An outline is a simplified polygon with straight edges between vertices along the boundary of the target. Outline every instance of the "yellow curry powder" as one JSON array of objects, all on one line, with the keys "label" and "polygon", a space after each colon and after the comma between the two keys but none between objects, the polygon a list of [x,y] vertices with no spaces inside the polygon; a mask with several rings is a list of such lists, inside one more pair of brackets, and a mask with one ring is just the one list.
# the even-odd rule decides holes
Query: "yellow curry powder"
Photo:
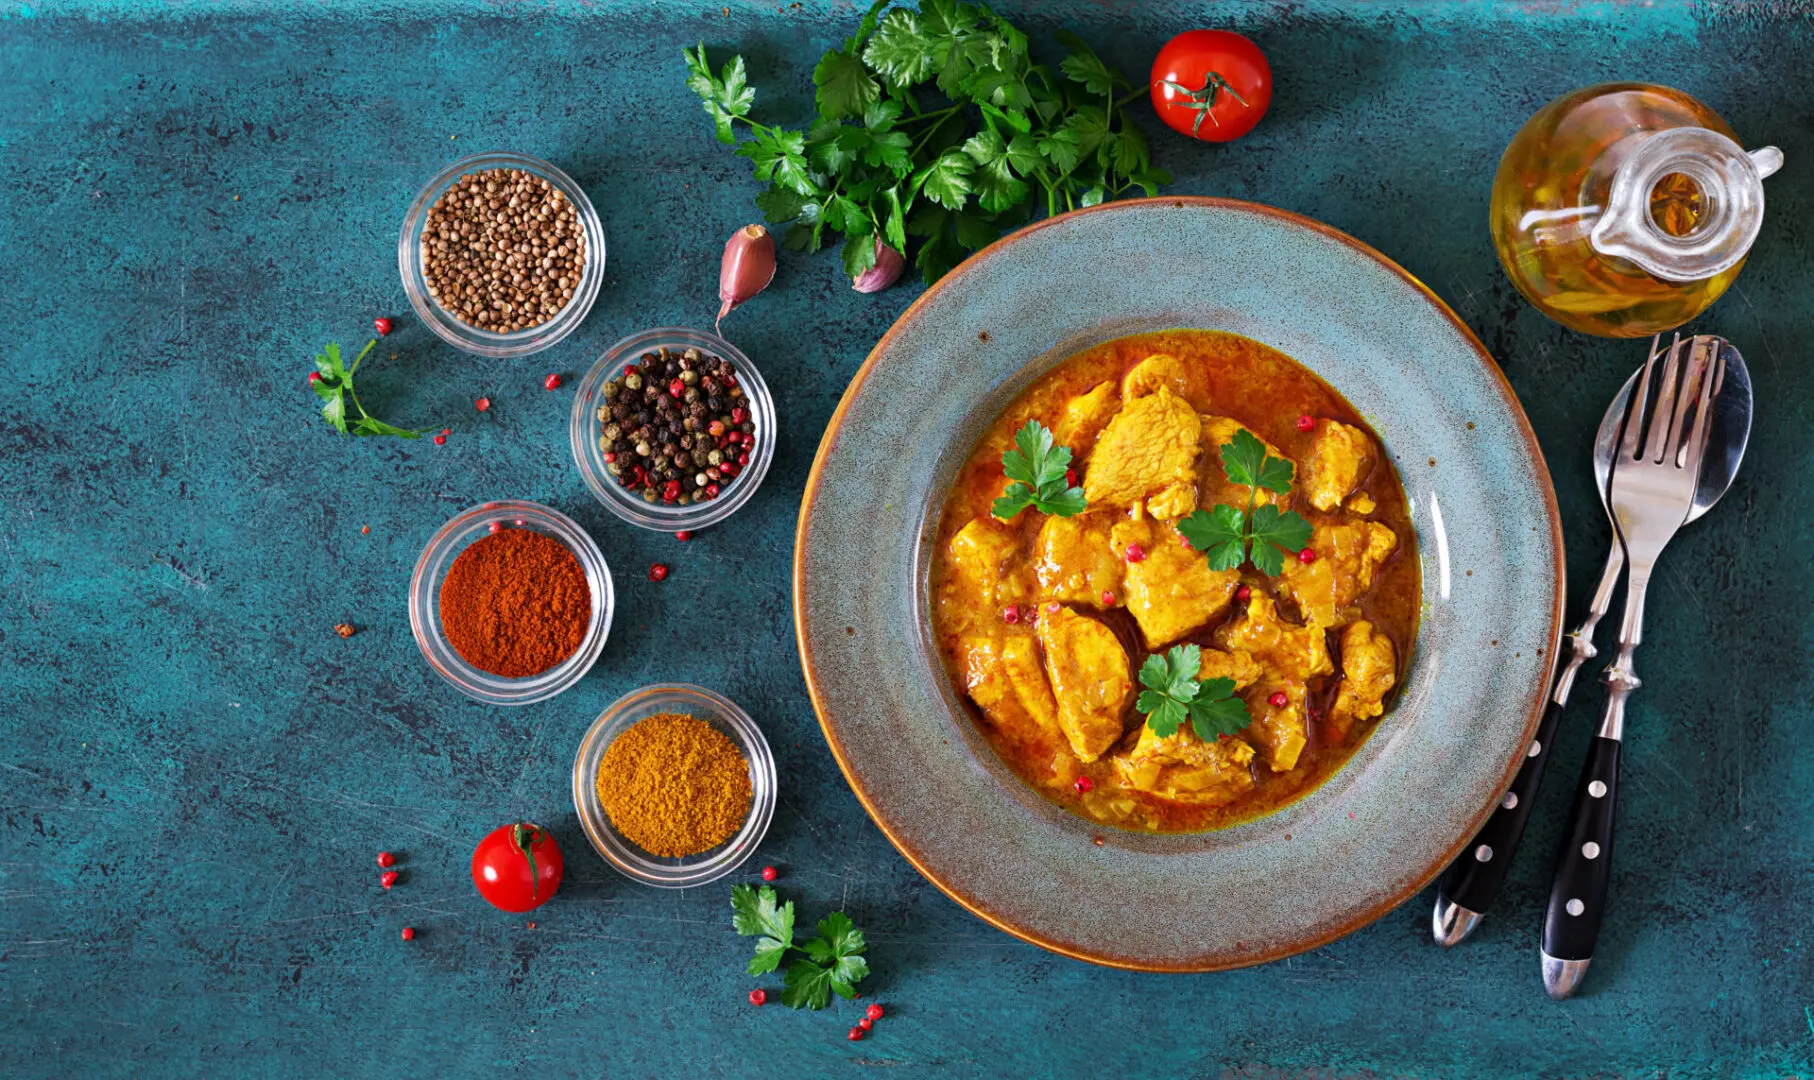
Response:
[{"label": "yellow curry powder", "polygon": [[731,838],[743,824],[752,798],[752,786],[746,762],[735,742],[702,719],[680,713],[662,713],[640,720],[616,738],[602,756],[595,786],[601,803],[616,829],[636,845],[657,857],[684,857],[708,850]]}]

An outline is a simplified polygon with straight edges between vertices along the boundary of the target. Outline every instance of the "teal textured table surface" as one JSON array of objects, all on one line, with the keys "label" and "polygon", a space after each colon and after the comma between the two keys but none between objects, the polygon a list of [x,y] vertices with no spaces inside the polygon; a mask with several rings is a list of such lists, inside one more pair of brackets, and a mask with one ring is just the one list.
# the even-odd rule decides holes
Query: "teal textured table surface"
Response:
[{"label": "teal textured table surface", "polygon": [[[1176,139],[1139,110],[1175,192],[1250,198],[1318,218],[1381,249],[1441,294],[1478,333],[1522,397],[1556,478],[1578,604],[1609,538],[1584,465],[1598,414],[1644,348],[1573,335],[1532,312],[1500,273],[1485,226],[1489,180],[1500,152],[1526,116],[1557,94],[1594,81],[1641,78],[1681,87],[1722,112],[1748,144],[1785,151],[1748,269],[1694,329],[1725,334],[1746,353],[1759,393],[1751,457],[1728,501],[1673,543],[1657,574],[1628,734],[1611,914],[1584,995],[1560,1005],[1542,996],[1536,948],[1549,871],[1598,688],[1576,709],[1507,892],[1473,939],[1446,953],[1430,942],[1428,891],[1360,932],[1303,956],[1242,972],[1179,977],[1106,970],[1050,955],[991,929],[922,880],[866,818],[820,738],[794,647],[789,588],[796,508],[821,431],[868,349],[921,288],[856,295],[831,256],[784,255],[774,286],[725,323],[776,392],[781,437],[772,472],[750,505],[687,544],[620,523],[586,494],[566,446],[571,384],[611,341],[649,325],[709,325],[723,239],[757,215],[747,163],[720,147],[682,80],[681,45],[745,53],[768,115],[805,119],[816,57],[856,23],[849,3],[609,2],[254,5],[121,0],[88,6],[0,1],[0,318],[8,388],[0,429],[0,1069],[6,1077],[502,1076],[1814,1076],[1814,720],[1808,704],[1814,625],[1803,514],[1814,505],[1807,403],[1813,390],[1814,18],[1801,3],[1004,4],[1037,38],[1073,27],[1138,79],[1169,35],[1197,24],[1242,29],[1271,57],[1279,92],[1258,130],[1226,148]],[[865,1042],[844,1039],[858,1005],[814,1013],[748,1005],[747,946],[728,926],[729,881],[673,893],[630,884],[596,858],[574,820],[568,779],[581,733],[618,694],[652,681],[697,681],[740,702],[769,735],[781,797],[764,850],[734,881],[771,862],[807,917],[842,906],[870,935],[868,998],[890,1010]],[[396,229],[417,188],[454,157],[498,147],[550,159],[583,185],[603,217],[610,258],[597,306],[571,339],[529,360],[482,360],[437,342],[409,312],[395,266]],[[467,701],[429,670],[410,635],[405,600],[412,564],[430,534],[461,508],[502,497],[536,499],[575,517],[598,541],[617,578],[619,611],[601,661],[575,688],[546,703],[506,710]],[[550,825],[567,855],[567,884],[530,922],[487,907],[467,879],[473,844],[518,815]],[[360,392],[386,419],[452,427],[447,445],[336,438],[304,382],[322,342],[363,343],[375,314],[395,318]],[[383,891],[373,856],[399,852],[403,880]]]}]

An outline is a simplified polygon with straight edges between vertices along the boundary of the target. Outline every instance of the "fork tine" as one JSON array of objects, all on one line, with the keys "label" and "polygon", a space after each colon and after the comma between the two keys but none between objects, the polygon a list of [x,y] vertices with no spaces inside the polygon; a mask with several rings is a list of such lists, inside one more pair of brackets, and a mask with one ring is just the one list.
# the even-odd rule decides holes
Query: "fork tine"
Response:
[{"label": "fork tine", "polygon": [[1669,437],[1675,417],[1675,403],[1680,385],[1684,351],[1677,341],[1664,362],[1657,386],[1656,402],[1646,427],[1643,460],[1659,463],[1667,454]]},{"label": "fork tine", "polygon": [[1686,360],[1682,365],[1675,404],[1670,420],[1662,460],[1679,461],[1683,447],[1683,429],[1700,395],[1703,373],[1717,356],[1718,339],[1708,336],[1697,336],[1690,339]]},{"label": "fork tine", "polygon": [[1681,467],[1698,477],[1703,457],[1710,437],[1712,418],[1719,388],[1723,383],[1725,371],[1724,342],[1717,338],[1713,341],[1711,358],[1705,370],[1700,386],[1693,429],[1685,447]]},{"label": "fork tine", "polygon": [[1651,350],[1638,383],[1631,396],[1620,446],[1620,458],[1635,459],[1638,455],[1649,390],[1659,352],[1660,334],[1654,337]]}]

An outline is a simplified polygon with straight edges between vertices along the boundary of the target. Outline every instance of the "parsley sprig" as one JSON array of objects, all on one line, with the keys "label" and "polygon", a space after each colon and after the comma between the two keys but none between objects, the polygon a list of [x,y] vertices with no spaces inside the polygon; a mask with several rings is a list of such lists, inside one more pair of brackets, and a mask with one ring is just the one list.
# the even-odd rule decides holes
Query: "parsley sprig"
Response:
[{"label": "parsley sprig", "polygon": [[844,235],[843,268],[852,278],[874,266],[876,237],[907,255],[911,236],[917,243],[916,263],[928,284],[1008,229],[1028,221],[1041,201],[1047,214],[1099,203],[1135,189],[1152,196],[1171,176],[1152,165],[1145,136],[1125,107],[1149,93],[1107,65],[1075,34],[1056,35],[1069,52],[1056,68],[1033,60],[1027,35],[980,3],[924,0],[918,8],[876,0],[841,47],[825,53],[813,70],[817,119],[803,131],[762,124],[749,116],[756,95],[740,55],[713,71],[702,45],[686,54],[688,85],[700,98],[721,143],[738,144],[737,124],[749,133],[735,152],[751,160],[756,178],[770,185],[756,200],[772,224],[788,224],[782,243],[793,250],[818,251],[828,230]]},{"label": "parsley sprig", "polygon": [[1012,482],[993,503],[992,514],[1005,521],[1029,506],[1051,515],[1068,517],[1082,512],[1087,505],[1082,488],[1070,486],[1067,476],[1073,452],[1067,447],[1054,446],[1054,434],[1037,420],[1030,420],[1015,434],[1015,448],[1004,452],[1002,459],[1005,474]]},{"label": "parsley sprig", "polygon": [[[425,431],[398,427],[379,420],[366,412],[354,388],[354,376],[360,364],[378,342],[374,339],[369,341],[355,358],[350,368],[344,364],[339,344],[331,341],[315,359],[318,378],[311,379],[310,384],[317,396],[324,401],[322,414],[329,424],[341,433],[359,436],[394,436],[409,439],[419,438]],[[348,417],[347,403],[349,398],[358,414],[356,419]]]},{"label": "parsley sprig", "polygon": [[1283,571],[1283,553],[1297,554],[1308,544],[1314,532],[1310,523],[1294,511],[1281,511],[1276,505],[1254,506],[1260,488],[1281,496],[1291,491],[1294,468],[1289,460],[1267,456],[1263,442],[1244,428],[1219,449],[1224,471],[1230,482],[1250,488],[1245,510],[1219,503],[1208,511],[1196,510],[1177,525],[1192,546],[1206,553],[1212,569],[1235,570],[1249,560],[1263,573],[1274,577]]},{"label": "parsley sprig", "polygon": [[1136,708],[1147,716],[1147,725],[1157,736],[1173,736],[1187,717],[1198,737],[1208,742],[1224,734],[1231,735],[1245,728],[1252,720],[1244,701],[1234,696],[1235,681],[1224,676],[1198,682],[1201,662],[1201,648],[1194,644],[1173,646],[1165,655],[1150,654],[1139,672],[1139,680],[1145,688],[1137,699]]},{"label": "parsley sprig", "polygon": [[780,903],[773,887],[739,884],[732,888],[733,926],[738,934],[759,938],[747,969],[752,976],[776,971],[791,952],[796,955],[785,971],[782,1002],[790,1008],[823,1009],[833,991],[847,999],[856,997],[856,986],[868,973],[863,934],[843,912],[835,912],[816,923],[817,936],[794,943],[794,902]]}]

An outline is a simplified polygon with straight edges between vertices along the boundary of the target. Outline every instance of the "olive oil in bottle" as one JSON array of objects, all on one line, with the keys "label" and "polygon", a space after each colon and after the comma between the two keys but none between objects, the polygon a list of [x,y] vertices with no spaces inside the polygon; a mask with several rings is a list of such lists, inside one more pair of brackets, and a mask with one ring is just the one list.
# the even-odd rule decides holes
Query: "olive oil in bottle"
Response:
[{"label": "olive oil in bottle", "polygon": [[1507,147],[1495,176],[1491,199],[1491,226],[1495,246],[1509,278],[1540,311],[1573,329],[1598,336],[1641,337],[1679,327],[1720,297],[1737,275],[1762,223],[1763,179],[1782,166],[1782,154],[1772,146],[1746,154],[1732,129],[1714,112],[1685,93],[1658,85],[1622,83],[1592,86],[1556,99],[1530,119]]}]

